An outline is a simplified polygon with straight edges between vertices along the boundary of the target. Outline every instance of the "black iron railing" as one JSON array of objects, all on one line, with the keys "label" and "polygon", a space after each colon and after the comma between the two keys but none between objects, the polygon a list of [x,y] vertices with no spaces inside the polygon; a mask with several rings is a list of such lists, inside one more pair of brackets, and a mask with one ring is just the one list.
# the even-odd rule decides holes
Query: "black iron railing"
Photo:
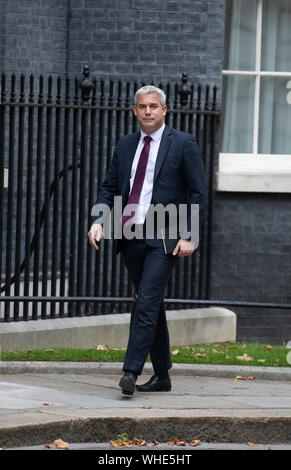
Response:
[{"label": "black iron railing", "polygon": [[[0,125],[0,247],[1,297],[0,318],[4,321],[124,312],[131,308],[133,291],[121,256],[114,257],[111,240],[102,240],[102,248],[97,255],[88,243],[87,234],[92,206],[110,163],[116,141],[123,135],[137,130],[137,121],[131,110],[134,92],[144,83],[124,83],[90,78],[89,69],[85,66],[82,78],[74,80],[39,76],[36,81],[33,75],[16,77],[13,73],[9,80],[3,73],[1,80]],[[166,91],[168,110],[165,123],[175,128],[189,132],[195,136],[203,155],[209,191],[208,210],[199,250],[192,257],[179,260],[169,283],[166,295],[169,308],[177,305],[176,299],[181,299],[180,305],[184,307],[187,299],[191,302],[210,299],[211,231],[213,200],[213,168],[219,111],[216,107],[216,87],[188,84],[187,75],[183,74],[181,84],[156,84]]]}]

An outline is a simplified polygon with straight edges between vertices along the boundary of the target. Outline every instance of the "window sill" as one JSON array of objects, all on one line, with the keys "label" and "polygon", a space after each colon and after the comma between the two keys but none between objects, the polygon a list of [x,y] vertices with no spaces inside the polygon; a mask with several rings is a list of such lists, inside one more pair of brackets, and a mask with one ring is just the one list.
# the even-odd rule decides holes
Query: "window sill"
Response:
[{"label": "window sill", "polygon": [[219,167],[216,176],[216,191],[243,192],[291,193],[291,155],[278,155],[230,154],[220,153],[219,158]]},{"label": "window sill", "polygon": [[269,173],[260,171],[244,172],[219,171],[216,175],[216,191],[235,192],[281,193],[291,193],[291,172],[276,172],[274,171]]}]

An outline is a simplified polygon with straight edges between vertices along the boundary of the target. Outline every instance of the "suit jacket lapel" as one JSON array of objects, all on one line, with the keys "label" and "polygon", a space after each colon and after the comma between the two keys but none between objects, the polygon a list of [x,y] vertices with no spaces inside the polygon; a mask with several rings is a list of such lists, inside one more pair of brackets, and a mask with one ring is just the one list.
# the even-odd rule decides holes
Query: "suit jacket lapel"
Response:
[{"label": "suit jacket lapel", "polygon": [[[129,192],[130,184],[129,186],[130,175],[132,164],[140,137],[140,132],[136,132],[138,133],[133,134],[130,145],[129,145],[127,154],[124,160],[123,174],[124,176],[123,181],[122,194],[127,197]],[[156,181],[168,151],[169,146],[171,141],[171,129],[166,125],[162,136],[160,145],[156,161],[154,174],[154,178],[153,185],[154,185]]]},{"label": "suit jacket lapel", "polygon": [[132,164],[138,144],[140,137],[140,132],[138,132],[134,134],[133,133],[130,145],[128,146],[128,150],[127,154],[124,159],[124,169],[123,167],[124,175],[123,182],[122,194],[126,196],[128,195],[130,186],[129,183],[130,179],[130,175]]},{"label": "suit jacket lapel", "polygon": [[153,183],[154,185],[157,179],[157,178],[162,166],[168,151],[169,146],[171,141],[171,129],[167,126],[166,126],[163,133],[157,157],[155,166],[154,179]]}]

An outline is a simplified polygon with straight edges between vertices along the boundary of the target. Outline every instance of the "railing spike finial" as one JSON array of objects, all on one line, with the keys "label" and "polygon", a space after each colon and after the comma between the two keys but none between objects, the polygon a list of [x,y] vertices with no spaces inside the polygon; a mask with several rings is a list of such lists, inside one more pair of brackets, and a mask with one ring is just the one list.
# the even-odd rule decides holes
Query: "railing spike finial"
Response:
[{"label": "railing spike finial", "polygon": [[183,72],[181,78],[181,80],[182,84],[178,86],[178,93],[180,97],[180,103],[182,108],[187,106],[188,104],[188,98],[191,94],[192,93],[191,86],[187,83],[188,81],[188,76],[186,72]]},{"label": "railing spike finial", "polygon": [[83,78],[80,83],[81,92],[82,96],[82,105],[87,105],[91,104],[89,103],[91,92],[92,91],[94,87],[94,83],[93,82],[90,78],[90,70],[88,65],[85,65],[83,69]]}]

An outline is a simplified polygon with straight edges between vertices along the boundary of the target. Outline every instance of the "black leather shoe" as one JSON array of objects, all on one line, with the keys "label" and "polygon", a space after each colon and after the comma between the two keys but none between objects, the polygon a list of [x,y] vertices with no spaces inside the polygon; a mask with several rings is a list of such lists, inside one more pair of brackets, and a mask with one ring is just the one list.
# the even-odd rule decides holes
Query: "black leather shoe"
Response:
[{"label": "black leather shoe", "polygon": [[133,373],[129,372],[126,372],[120,380],[119,385],[121,387],[122,391],[122,393],[127,395],[131,395],[133,394],[135,390],[135,386],[136,378]]},{"label": "black leather shoe", "polygon": [[171,389],[171,381],[169,377],[164,379],[160,379],[157,375],[153,375],[150,380],[146,383],[142,385],[136,385],[136,389],[139,391],[145,392],[164,391],[170,391]]}]

